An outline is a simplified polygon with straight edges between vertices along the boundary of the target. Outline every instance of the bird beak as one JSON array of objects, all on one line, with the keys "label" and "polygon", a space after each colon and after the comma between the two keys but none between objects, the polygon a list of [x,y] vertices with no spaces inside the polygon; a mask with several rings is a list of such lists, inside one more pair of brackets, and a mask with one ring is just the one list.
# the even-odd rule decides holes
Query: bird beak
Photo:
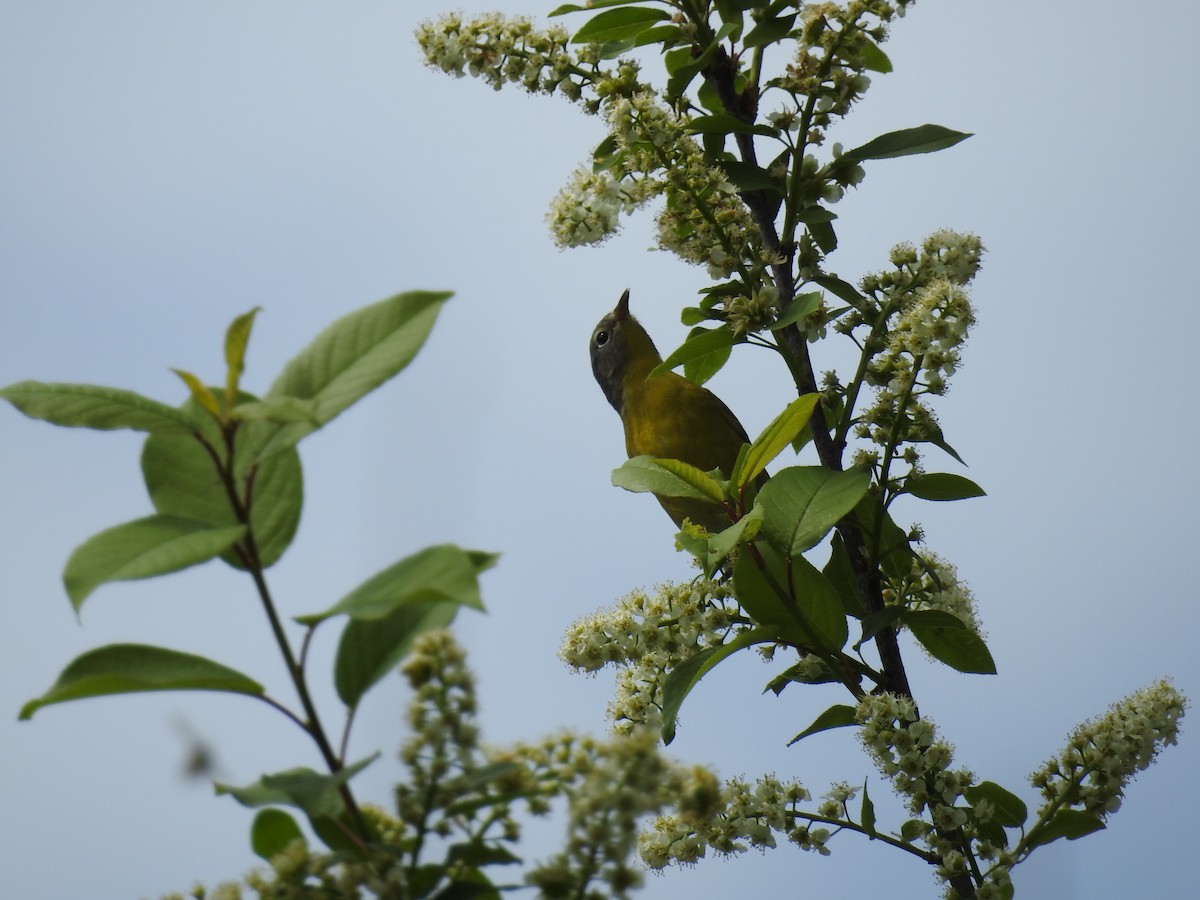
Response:
[{"label": "bird beak", "polygon": [[614,311],[615,318],[619,321],[629,318],[629,303],[630,293],[627,288],[621,296]]}]

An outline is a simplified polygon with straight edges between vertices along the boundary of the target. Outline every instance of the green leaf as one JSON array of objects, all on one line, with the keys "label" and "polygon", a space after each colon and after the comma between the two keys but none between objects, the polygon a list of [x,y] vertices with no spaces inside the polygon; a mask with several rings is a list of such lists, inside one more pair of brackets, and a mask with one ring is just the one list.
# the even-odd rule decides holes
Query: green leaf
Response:
[{"label": "green leaf", "polygon": [[112,527],[95,535],[76,548],[68,560],[62,577],[74,608],[78,612],[84,601],[99,585],[110,582],[142,579],[177,571],[216,557],[246,535],[245,526],[237,525],[215,528],[204,522],[172,516],[154,515]]},{"label": "green leaf", "polygon": [[302,624],[313,625],[337,615],[348,615],[352,619],[368,621],[384,618],[402,606],[415,603],[448,603],[483,610],[477,576],[479,569],[468,552],[452,543],[428,547],[405,558],[373,576],[324,612],[300,616],[295,619]]},{"label": "green leaf", "polygon": [[761,489],[757,500],[764,510],[763,536],[784,555],[795,557],[818,543],[841,518],[854,509],[869,487],[871,477],[867,471],[855,469],[837,472],[821,467],[791,467],[778,472]]},{"label": "green leaf", "polygon": [[751,48],[775,42],[786,36],[793,26],[796,18],[796,13],[761,21],[745,35],[743,43],[746,48]]},{"label": "green leaf", "polygon": [[804,395],[793,401],[760,433],[750,445],[749,450],[738,458],[738,463],[731,474],[731,482],[739,490],[751,484],[766,468],[793,440],[807,424],[821,396],[816,393]]},{"label": "green leaf", "polygon": [[965,789],[964,794],[973,807],[985,799],[993,808],[992,820],[1005,827],[1022,827],[1029,816],[1026,804],[1018,797],[994,782],[985,781]]},{"label": "green leaf", "polygon": [[731,641],[699,652],[671,670],[667,677],[663,691],[663,714],[662,736],[664,744],[670,744],[674,738],[677,717],[683,702],[691,691],[708,672],[721,662],[737,652],[755,644],[773,641],[775,629],[756,628],[742,633]]},{"label": "green leaf", "polygon": [[0,398],[5,399],[26,416],[66,427],[82,427],[103,430],[127,429],[158,434],[189,434],[198,424],[188,411],[172,407],[130,391],[91,385],[23,381],[0,389]]},{"label": "green leaf", "polygon": [[720,160],[719,165],[733,184],[741,191],[767,191],[782,195],[784,192],[781,180],[771,175],[767,170],[753,164],[734,160]]},{"label": "green leaf", "polygon": [[578,30],[571,39],[571,43],[578,44],[593,43],[605,43],[633,38],[656,23],[670,18],[669,14],[662,10],[640,7],[613,9],[597,14]]},{"label": "green leaf", "polygon": [[272,441],[260,450],[259,459],[292,446],[317,427],[324,426],[346,409],[404,369],[424,344],[443,305],[452,294],[448,292],[413,291],[397,295],[355,311],[334,322],[287,364],[266,395],[267,400],[290,397],[313,401],[318,426],[303,422],[291,424],[278,430]]},{"label": "green leaf", "polygon": [[828,650],[840,650],[848,638],[848,626],[841,599],[833,585],[825,575],[802,556],[795,556],[791,559],[792,589],[799,608],[811,624],[822,647]]},{"label": "green leaf", "polygon": [[[724,496],[718,484],[697,468],[678,461],[668,461],[675,464],[670,469],[659,459],[644,455],[628,459],[619,467],[612,472],[612,485],[634,492],[650,492],[660,496],[687,498],[714,502],[714,490]],[[702,479],[707,479],[709,484],[699,488]],[[687,477],[682,476],[679,472],[687,472]]]},{"label": "green leaf", "polygon": [[251,832],[251,845],[255,854],[269,862],[296,840],[304,840],[304,835],[292,816],[282,810],[269,808],[257,813],[253,822]]},{"label": "green leaf", "polygon": [[[282,556],[296,533],[303,503],[303,478],[299,457],[294,447],[261,460],[263,447],[272,441],[280,427],[266,420],[242,423],[236,430],[233,479],[243,504],[248,483],[251,487],[250,523],[262,566],[270,567]],[[141,460],[142,474],[157,513],[202,521],[216,528],[241,524],[210,455],[200,441],[189,435],[153,434],[144,442]],[[215,421],[205,418],[198,431],[215,451],[225,456],[225,440]],[[238,557],[228,552],[221,557],[234,568],[245,568]],[[241,393],[238,402],[253,402],[253,396]],[[193,399],[183,405],[188,412],[197,409]]]},{"label": "green leaf", "polygon": [[982,638],[952,614],[939,610],[905,611],[902,620],[919,642],[938,660],[961,672],[981,674],[996,674],[995,664]]},{"label": "green leaf", "polygon": [[904,615],[904,609],[898,606],[886,606],[882,609],[875,611],[865,616],[862,621],[862,633],[858,641],[854,646],[855,651],[859,649],[864,643],[886,628],[891,626],[898,622]]},{"label": "green leaf", "polygon": [[191,372],[176,368],[170,370],[183,381],[197,405],[215,419],[220,420],[222,416],[221,406],[214,392],[195,375]]},{"label": "green leaf", "polygon": [[1029,837],[1028,850],[1048,844],[1061,838],[1074,840],[1105,828],[1103,820],[1092,814],[1076,810],[1062,808],[1043,826],[1032,831]]},{"label": "green leaf", "polygon": [[237,671],[202,657],[158,647],[134,644],[112,644],[89,651],[79,656],[65,668],[53,686],[43,696],[25,703],[19,714],[20,720],[28,720],[40,707],[92,697],[154,691],[199,690],[235,693],[260,697],[264,690],[261,685]]},{"label": "green leaf", "polygon": [[822,302],[822,294],[815,291],[801,294],[795,297],[780,316],[769,326],[769,330],[776,331],[800,321],[819,309]]},{"label": "green leaf", "polygon": [[299,767],[272,774],[262,775],[258,781],[243,787],[235,787],[216,782],[215,790],[218,795],[229,795],[244,806],[251,808],[273,805],[289,805],[299,809],[311,817],[336,817],[344,810],[338,789],[380,756],[378,751],[369,757],[343,768],[335,775],[318,772],[309,768]]},{"label": "green leaf", "polygon": [[805,224],[812,225],[830,223],[839,217],[834,212],[818,205],[802,207],[796,213],[796,220]]},{"label": "green leaf", "polygon": [[238,395],[241,376],[245,368],[245,357],[249,339],[255,318],[261,307],[255,308],[235,318],[226,331],[224,351],[227,369],[226,386],[226,408],[232,408]]},{"label": "green leaf", "polygon": [[878,160],[931,152],[951,147],[972,135],[959,132],[937,125],[927,124],[918,127],[887,133],[857,148],[844,152],[837,162],[841,164],[857,163],[867,160]]},{"label": "green leaf", "polygon": [[840,534],[835,532],[831,540],[831,553],[823,571],[837,592],[842,602],[843,611],[848,615],[860,618],[866,615],[856,588],[856,577],[844,542]]},{"label": "green leaf", "polygon": [[233,409],[232,418],[238,421],[264,421],[280,424],[303,423],[320,427],[315,401],[290,397],[278,397],[272,399],[240,403]]},{"label": "green leaf", "polygon": [[812,282],[826,289],[855,308],[861,308],[865,301],[865,297],[851,284],[835,276],[827,275],[819,275],[812,278]]},{"label": "green leaf", "polygon": [[707,542],[705,555],[702,560],[706,574],[711,578],[721,563],[732,553],[735,548],[751,541],[757,534],[761,525],[761,511],[756,508],[742,517],[734,524],[709,538]]},{"label": "green leaf", "polygon": [[768,137],[774,137],[778,135],[778,130],[765,125],[757,125],[746,122],[726,112],[695,117],[686,123],[686,128],[689,132],[699,134],[753,134]]},{"label": "green leaf", "polygon": [[584,11],[590,12],[600,8],[627,5],[644,2],[644,0],[588,0],[587,5],[567,4],[561,5],[549,13],[549,17],[555,17],[574,12]]},{"label": "green leaf", "polygon": [[962,476],[949,473],[922,473],[908,477],[905,482],[904,491],[921,499],[933,501],[951,501],[976,497],[986,496],[985,492],[974,482]]},{"label": "green leaf", "polygon": [[862,802],[861,809],[861,823],[867,835],[874,837],[877,833],[875,827],[876,819],[874,805],[872,801],[870,800],[866,781],[864,781]]},{"label": "green leaf", "polygon": [[339,697],[349,708],[354,708],[369,689],[392,672],[408,654],[416,638],[429,631],[450,626],[461,607],[453,603],[423,601],[401,606],[382,618],[371,620],[350,620],[343,629],[334,662],[334,682]]},{"label": "green leaf", "polygon": [[788,742],[788,747],[812,734],[831,729],[856,725],[856,708],[846,705],[835,704],[820,714],[808,728],[798,734]]},{"label": "green leaf", "polygon": [[[733,579],[736,598],[747,614],[759,624],[777,626],[783,639],[793,643],[836,650],[845,644],[848,631],[840,599],[829,580],[802,556],[793,557],[788,566],[768,548],[760,546],[758,554],[768,568],[765,573],[751,554],[741,554],[734,566]],[[780,596],[779,590],[789,591],[787,599]],[[808,626],[802,625],[797,613],[803,616]],[[789,607],[789,602],[795,602],[795,611]]]},{"label": "green leaf", "polygon": [[867,71],[874,71],[886,74],[894,71],[890,60],[878,45],[863,35],[861,47],[861,60]]},{"label": "green leaf", "polygon": [[[719,360],[716,369],[720,367],[728,357],[734,341],[732,332],[726,325],[711,330],[699,329],[695,330],[684,343],[653,369],[648,377],[652,378],[682,365],[696,363],[705,371],[712,367],[712,363]],[[707,378],[694,380],[701,385]]]},{"label": "green leaf", "polygon": [[837,248],[838,244],[835,230],[829,221],[817,221],[807,224],[807,230],[816,244],[827,255]]}]

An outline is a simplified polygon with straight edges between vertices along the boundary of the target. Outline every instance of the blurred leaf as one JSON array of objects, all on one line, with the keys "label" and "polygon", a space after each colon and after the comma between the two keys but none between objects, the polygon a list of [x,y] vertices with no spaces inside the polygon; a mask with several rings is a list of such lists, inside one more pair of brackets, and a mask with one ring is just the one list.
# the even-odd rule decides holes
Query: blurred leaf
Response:
[{"label": "blurred leaf", "polygon": [[886,606],[882,609],[866,615],[862,621],[862,633],[858,641],[854,646],[855,650],[859,649],[864,643],[886,628],[891,626],[898,622],[904,615],[904,610],[898,606]]},{"label": "blurred leaf", "polygon": [[238,525],[215,528],[206,523],[172,516],[154,515],[112,527],[94,535],[74,550],[65,567],[63,578],[67,592],[76,611],[95,588],[107,582],[143,579],[180,570],[212,559],[230,547],[246,534],[245,526]]},{"label": "blurred leaf", "polygon": [[754,440],[745,454],[739,456],[738,463],[731,474],[731,483],[739,490],[751,484],[782,451],[788,446],[808,422],[819,399],[819,393],[810,393],[802,396],[790,403]]},{"label": "blurred leaf", "polygon": [[729,642],[703,650],[685,660],[668,674],[663,691],[663,714],[662,736],[664,744],[670,744],[674,739],[678,714],[684,700],[701,679],[719,663],[735,653],[757,643],[764,643],[773,640],[776,633],[775,629],[757,628],[743,632]]},{"label": "blurred leaf", "polygon": [[213,391],[192,373],[181,369],[173,368],[172,370],[184,383],[188,389],[194,401],[213,418],[218,420],[222,419],[221,406]]},{"label": "blurred leaf", "polygon": [[[678,461],[668,461],[676,464],[670,469],[661,460],[645,455],[630,458],[612,472],[612,485],[634,492],[650,492],[660,496],[688,498],[714,502],[714,491],[723,498],[724,494],[717,482],[697,468]],[[688,477],[681,477],[680,471],[687,471]],[[708,483],[701,487],[697,487],[706,479]]]},{"label": "blurred leaf", "polygon": [[786,36],[791,29],[796,19],[796,13],[761,21],[744,36],[743,44],[747,49],[775,42]]},{"label": "blurred leaf", "polygon": [[260,697],[264,690],[261,685],[239,672],[202,657],[158,647],[134,644],[112,644],[89,651],[79,656],[65,668],[52,688],[39,698],[27,702],[21,709],[19,718],[25,721],[43,706],[92,697],[154,691],[199,690],[235,693]]},{"label": "blurred leaf", "polygon": [[741,191],[767,191],[782,195],[785,193],[781,179],[772,176],[767,170],[753,164],[734,160],[720,160],[719,165],[733,184]]},{"label": "blurred leaf", "polygon": [[951,501],[976,497],[986,496],[985,492],[974,482],[962,476],[949,473],[921,473],[908,477],[904,484],[904,491],[921,499],[933,501]]},{"label": "blurred leaf", "polygon": [[217,795],[229,795],[244,806],[251,808],[273,805],[289,805],[299,809],[311,817],[338,816],[344,808],[338,789],[380,756],[377,752],[362,760],[343,768],[335,775],[318,772],[309,768],[299,767],[272,774],[263,775],[258,781],[243,787],[235,787],[219,783],[214,784]]},{"label": "blurred leaf", "polygon": [[812,734],[831,729],[856,725],[856,711],[854,707],[837,704],[830,707],[820,714],[808,728],[798,734],[788,742],[788,747]]},{"label": "blurred leaf", "polygon": [[867,783],[864,781],[862,790],[863,794],[861,808],[861,823],[865,831],[868,836],[875,836],[877,833],[875,827],[876,819],[874,805],[869,797]]},{"label": "blurred leaf", "polygon": [[835,276],[827,275],[819,275],[812,278],[812,282],[826,289],[855,308],[861,308],[866,298],[851,284]]},{"label": "blurred leaf", "polygon": [[268,862],[285,850],[295,839],[304,840],[304,835],[292,816],[282,810],[271,808],[257,812],[251,828],[251,843],[254,853]]},{"label": "blurred leaf", "polygon": [[288,448],[319,427],[325,425],[350,406],[404,369],[423,345],[443,304],[452,296],[450,292],[413,291],[397,295],[354,311],[331,324],[287,364],[266,395],[267,400],[290,397],[313,401],[318,426],[304,421],[281,427],[259,453],[260,460]]},{"label": "blurred leaf", "polygon": [[952,614],[939,610],[910,611],[904,613],[902,620],[919,642],[938,660],[961,672],[981,674],[996,674],[995,664],[982,638]]},{"label": "blurred leaf", "polygon": [[841,535],[835,532],[831,540],[831,553],[823,571],[841,599],[843,610],[846,614],[860,619],[866,614],[856,588],[856,577],[850,562],[849,556]]},{"label": "blurred leaf", "polygon": [[320,423],[316,412],[316,404],[311,400],[304,400],[292,397],[279,397],[272,399],[240,403],[233,409],[232,418],[239,421],[266,421],[278,424],[305,423],[320,427]]},{"label": "blurred leaf", "polygon": [[551,18],[574,12],[584,11],[589,12],[599,8],[629,5],[642,2],[644,0],[588,0],[587,6],[583,6],[575,4],[563,4],[556,8],[547,15]]},{"label": "blurred leaf", "polygon": [[129,391],[92,385],[23,381],[0,389],[0,398],[7,400],[26,416],[66,427],[82,427],[103,430],[129,429],[144,432],[181,435],[194,431],[198,424],[190,411],[181,410]]},{"label": "blurred leaf", "polygon": [[[280,427],[266,420],[242,423],[236,430],[233,479],[244,504],[247,483],[253,469],[250,523],[262,565],[269,568],[282,556],[296,533],[303,503],[303,478],[299,457],[293,447],[256,464],[262,449],[277,433]],[[151,502],[160,514],[203,521],[216,528],[241,524],[207,449],[192,436],[155,434],[145,439],[140,464]],[[225,454],[225,439],[216,423],[207,417],[197,430],[217,453]],[[234,568],[244,568],[237,556],[227,552],[221,557]],[[238,402],[253,402],[256,398],[242,392]],[[188,400],[183,409],[195,411],[195,400]]]},{"label": "blurred leaf", "polygon": [[240,385],[240,379],[245,367],[245,357],[249,339],[255,318],[261,307],[256,307],[248,312],[236,317],[227,329],[224,348],[227,371],[226,382],[226,408],[231,409],[236,401]]},{"label": "blurred leaf", "polygon": [[571,43],[578,44],[593,43],[605,43],[633,38],[656,23],[671,18],[665,10],[640,7],[611,9],[596,15],[580,28],[571,39]]},{"label": "blurred leaf", "polygon": [[1061,838],[1074,840],[1105,828],[1104,822],[1098,817],[1092,814],[1076,810],[1060,808],[1047,824],[1030,832],[1028,850],[1048,844]]},{"label": "blurred leaf", "polygon": [[918,127],[887,133],[859,147],[845,152],[839,159],[840,164],[858,163],[867,160],[878,160],[931,152],[951,147],[972,135],[959,132],[937,125],[927,124]]},{"label": "blurred leaf", "polygon": [[769,326],[769,330],[776,331],[800,321],[819,309],[822,302],[822,296],[820,292],[815,291],[801,294],[795,297],[781,315]]},{"label": "blurred leaf", "polygon": [[886,74],[894,71],[890,60],[878,45],[864,35],[860,46],[861,54],[861,60],[867,70]]},{"label": "blurred leaf", "polygon": [[[483,609],[477,575],[481,570],[468,552],[452,543],[425,548],[401,560],[373,576],[324,612],[295,617],[301,624],[312,625],[334,616],[345,614],[356,620],[373,620],[385,617],[403,605],[430,602],[469,606],[479,610]],[[484,553],[489,568],[495,558]]]},{"label": "blurred leaf", "polygon": [[867,471],[855,469],[838,472],[819,467],[790,467],[775,474],[759,492],[758,501],[764,512],[762,534],[778,550],[785,555],[795,557],[818,543],[838,520],[854,509],[869,487],[871,477]]},{"label": "blurred leaf", "polygon": [[983,800],[987,801],[993,808],[992,820],[1005,827],[1022,827],[1029,816],[1026,804],[1018,797],[994,782],[985,781],[964,789],[964,795],[973,807]]},{"label": "blurred leaf", "polygon": [[686,123],[686,128],[689,132],[699,134],[755,134],[767,137],[775,137],[778,133],[777,129],[767,126],[748,123],[728,113],[718,113],[709,115],[695,117]]}]

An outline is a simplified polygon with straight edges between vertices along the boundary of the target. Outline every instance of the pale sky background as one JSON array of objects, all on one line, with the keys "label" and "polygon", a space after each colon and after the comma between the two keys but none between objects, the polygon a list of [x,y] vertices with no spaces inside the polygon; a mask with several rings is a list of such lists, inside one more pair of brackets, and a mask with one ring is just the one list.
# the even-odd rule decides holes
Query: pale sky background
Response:
[{"label": "pale sky background", "polygon": [[[270,577],[287,615],[320,610],[389,562],[443,540],[505,553],[483,584],[489,615],[463,614],[458,628],[480,680],[484,729],[491,742],[531,739],[562,726],[603,733],[612,676],[574,677],[555,656],[566,626],[633,587],[691,575],[656,502],[609,486],[623,453],[619,422],[591,378],[585,341],[623,289],[664,351],[683,340],[677,309],[692,302],[705,274],[649,247],[649,214],[600,249],[558,252],[542,221],[548,201],[604,132],[567,102],[450,78],[423,67],[411,32],[439,3],[6,2],[0,21],[0,385],[27,378],[109,384],[180,402],[172,365],[219,379],[222,330],[233,316],[261,304],[245,385],[261,392],[283,363],[335,317],[393,293],[419,287],[457,292],[411,369],[303,445],[307,502],[297,540]],[[934,122],[977,135],[945,153],[869,164],[867,181],[838,206],[841,246],[830,264],[851,281],[885,264],[888,247],[945,226],[981,233],[990,253],[973,292],[980,319],[951,393],[938,407],[945,432],[990,496],[971,502],[900,507],[975,590],[1000,676],[964,676],[907,655],[920,706],[956,746],[958,762],[1036,802],[1025,776],[1062,747],[1070,728],[1163,674],[1200,698],[1195,574],[1197,471],[1195,212],[1200,207],[1195,52],[1200,6],[1184,0],[1151,3],[921,0],[885,46],[895,66],[833,137],[851,147],[889,130]],[[5,408],[0,411],[0,772],[0,895],[58,900],[150,897],[238,875],[256,864],[247,841],[252,812],[184,777],[180,724],[216,744],[222,778],[236,784],[318,758],[299,730],[261,704],[218,694],[141,695],[49,707],[25,724],[15,714],[83,650],[119,640],[155,643],[215,657],[292,696],[249,581],[217,563],[164,579],[100,588],[76,623],[59,578],[70,550],[98,530],[151,512],[138,474],[139,435],[59,430]],[[783,746],[838,696],[833,688],[760,696],[772,669],[746,654],[715,672],[688,701],[672,754],[731,775],[797,777],[818,795],[834,780],[870,781],[882,827],[897,826],[903,814],[847,730]],[[1015,872],[1020,898],[1182,897],[1193,891],[1200,736],[1187,720],[1182,742],[1135,782],[1106,833],[1041,849]],[[847,833],[826,860],[786,847],[650,878],[646,898],[786,895],[933,897],[938,891],[923,864]],[[392,678],[372,694],[358,720],[352,755],[386,754],[355,783],[361,798],[388,803],[407,692]],[[787,375],[777,359],[745,350],[712,383],[755,434],[789,398]],[[333,628],[316,642],[314,672],[323,673],[336,642]],[[314,678],[328,720],[338,721],[336,698],[321,674]],[[551,827],[537,827],[526,852],[548,853]],[[556,4],[502,2],[505,11],[542,14]],[[962,471],[934,454],[930,470]]]}]

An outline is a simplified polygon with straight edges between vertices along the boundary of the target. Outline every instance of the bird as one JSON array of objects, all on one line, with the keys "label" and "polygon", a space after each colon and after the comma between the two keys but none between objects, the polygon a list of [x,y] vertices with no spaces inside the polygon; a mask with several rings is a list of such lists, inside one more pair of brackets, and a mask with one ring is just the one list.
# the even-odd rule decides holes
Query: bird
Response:
[{"label": "bird", "polygon": [[[648,376],[663,361],[650,336],[629,310],[630,293],[626,289],[614,309],[602,318],[591,334],[590,354],[593,373],[608,401],[619,414],[623,423],[627,455],[631,458],[642,455],[680,460],[707,472],[717,468],[728,478],[743,445],[749,442],[747,433],[733,412],[711,391],[672,371]],[[730,519],[722,507],[702,500],[655,495],[675,524],[681,528],[685,517],[714,533],[730,526]]]}]

